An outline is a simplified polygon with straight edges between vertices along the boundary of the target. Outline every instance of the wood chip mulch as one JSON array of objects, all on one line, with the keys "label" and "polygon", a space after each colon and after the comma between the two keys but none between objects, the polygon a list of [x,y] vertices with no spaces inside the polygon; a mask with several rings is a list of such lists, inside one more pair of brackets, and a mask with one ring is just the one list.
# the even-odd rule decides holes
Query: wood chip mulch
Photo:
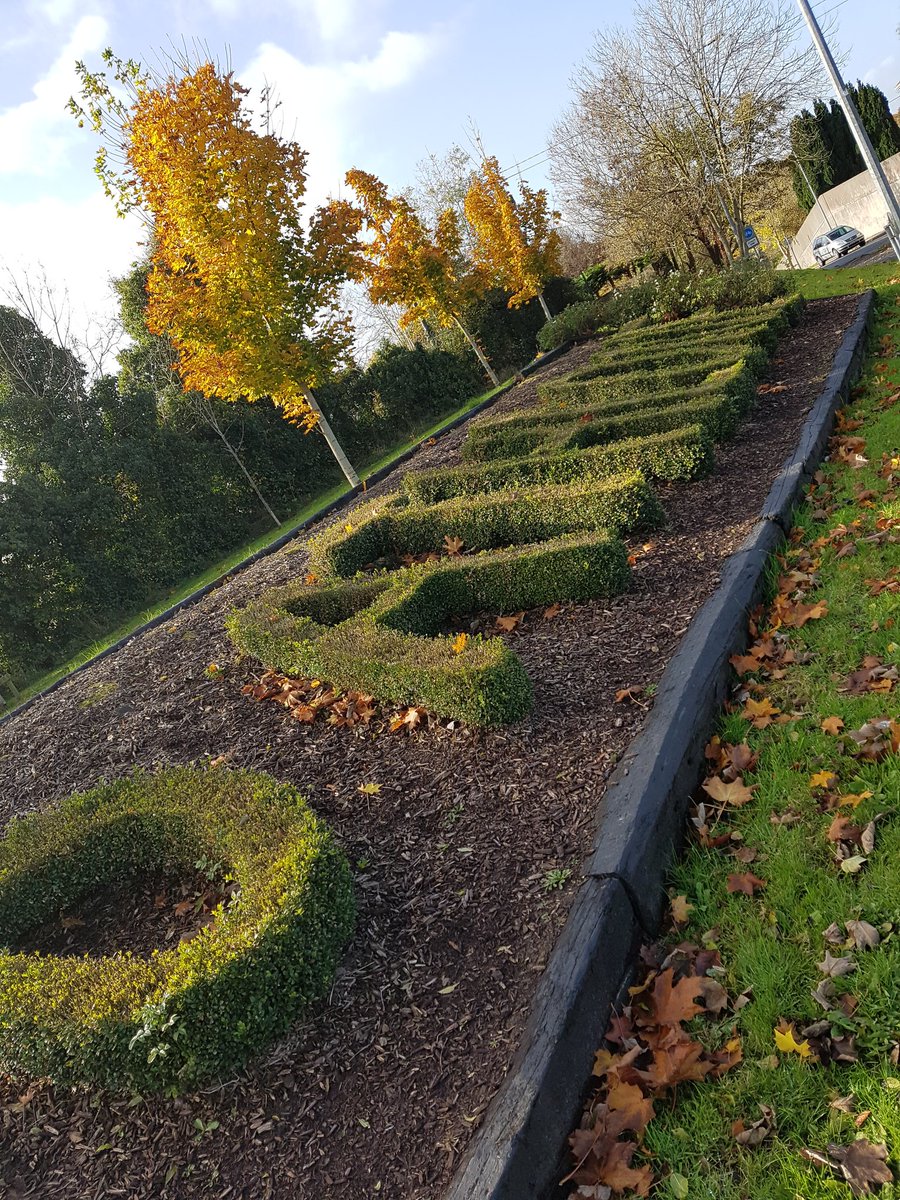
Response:
[{"label": "wood chip mulch", "polygon": [[[659,677],[692,618],[717,584],[722,563],[748,533],[778,468],[792,449],[857,305],[853,297],[813,301],[777,352],[769,377],[787,388],[763,397],[735,440],[719,449],[716,473],[706,481],[661,489],[668,526],[631,546],[636,556],[630,591],[612,601],[565,606],[552,620],[531,613],[507,636],[537,685],[534,713],[517,726],[488,734],[436,725],[410,734],[382,732],[377,722],[350,730],[292,720],[284,708],[240,694],[261,672],[257,663],[237,664],[221,623],[228,609],[304,569],[305,553],[277,553],[239,574],[165,627],[146,633],[0,729],[0,822],[134,767],[225,757],[230,765],[267,770],[298,785],[342,840],[355,871],[360,920],[329,997],[260,1063],[243,1075],[179,1100],[118,1097],[0,1078],[0,1195],[18,1200],[105,1200],[109,1197],[328,1200],[382,1196],[397,1200],[437,1200],[514,1056],[536,983],[564,919],[607,776],[639,728]],[[403,470],[457,461],[464,428],[421,450]],[[547,367],[538,379],[566,373],[586,361],[593,349],[586,343]],[[493,412],[535,402],[533,378],[500,399]],[[563,888],[547,889],[551,871],[572,872]],[[614,700],[617,690],[642,686],[636,702]]]}]

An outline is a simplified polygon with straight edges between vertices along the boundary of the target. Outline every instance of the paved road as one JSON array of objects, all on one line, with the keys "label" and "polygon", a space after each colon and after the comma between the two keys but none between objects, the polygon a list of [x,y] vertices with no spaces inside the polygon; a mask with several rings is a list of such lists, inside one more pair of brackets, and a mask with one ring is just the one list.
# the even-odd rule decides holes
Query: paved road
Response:
[{"label": "paved road", "polygon": [[886,236],[882,235],[872,239],[864,246],[837,260],[831,260],[825,265],[830,269],[867,266],[879,263],[893,261],[893,254]]}]

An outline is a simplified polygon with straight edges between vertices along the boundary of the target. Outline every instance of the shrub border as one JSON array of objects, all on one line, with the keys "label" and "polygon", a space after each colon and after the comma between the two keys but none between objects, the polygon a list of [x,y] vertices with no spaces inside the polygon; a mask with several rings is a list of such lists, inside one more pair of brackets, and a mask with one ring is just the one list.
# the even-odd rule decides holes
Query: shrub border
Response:
[{"label": "shrub border", "polygon": [[762,594],[770,556],[789,529],[795,503],[822,456],[838,408],[859,376],[876,295],[871,289],[861,295],[856,316],[844,336],[822,390],[805,423],[797,447],[782,466],[752,532],[723,568],[721,583],[697,615],[663,675],[652,713],[611,777],[599,809],[593,849],[585,864],[583,881],[539,983],[514,1061],[441,1200],[551,1200],[564,1173],[565,1140],[577,1123],[596,1047],[602,1041],[611,1008],[630,980],[634,957],[642,936],[653,936],[663,910],[665,874],[682,838],[688,796],[701,775],[704,745],[730,680],[729,656],[747,646],[746,613]]},{"label": "shrub border", "polygon": [[[62,677],[0,717],[0,727],[102,660],[114,654],[134,639],[169,621],[182,610],[193,605],[220,587],[233,576],[281,549],[301,533],[334,512],[339,511],[364,492],[361,484],[320,509],[266,546],[252,554],[218,577],[148,621],[140,625]],[[425,444],[454,430],[493,405],[514,383],[514,379],[494,395],[443,426],[436,432],[421,440],[383,467],[366,476],[365,487],[381,481],[414,456]],[[527,377],[567,352],[572,344],[568,342],[535,358],[520,370],[519,375]]]}]

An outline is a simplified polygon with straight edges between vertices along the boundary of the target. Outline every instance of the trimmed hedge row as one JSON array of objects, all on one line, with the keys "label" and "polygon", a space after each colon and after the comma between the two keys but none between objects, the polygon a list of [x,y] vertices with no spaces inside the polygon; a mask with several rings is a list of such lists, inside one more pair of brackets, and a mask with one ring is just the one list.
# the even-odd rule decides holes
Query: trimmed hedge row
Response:
[{"label": "trimmed hedge row", "polygon": [[798,320],[805,306],[804,298],[796,296],[784,301],[777,301],[755,308],[716,312],[704,311],[667,323],[643,326],[617,331],[604,341],[603,346],[622,348],[640,344],[648,347],[660,344],[670,345],[678,341],[714,333],[718,335],[729,334],[772,322],[781,334]]},{"label": "trimmed hedge row", "polygon": [[553,420],[534,425],[500,424],[488,427],[476,436],[474,429],[462,447],[461,456],[464,462],[484,462],[496,458],[508,458],[539,453],[550,453],[607,444],[627,438],[659,434],[697,423],[715,441],[724,440],[732,435],[744,411],[743,404],[725,393],[691,399],[660,408],[644,406],[609,417],[602,414],[585,419]]},{"label": "trimmed hedge row", "polygon": [[481,726],[501,725],[522,718],[532,706],[531,684],[519,659],[500,639],[472,637],[461,646],[456,638],[438,635],[451,618],[480,611],[510,612],[566,600],[580,601],[619,593],[627,584],[629,572],[625,544],[606,532],[570,535],[528,547],[517,547],[404,568],[389,575],[309,587],[299,582],[265,591],[254,604],[227,617],[228,633],[239,649],[288,674],[326,678],[337,687],[359,689],[383,701],[421,705],[434,712]]},{"label": "trimmed hedge row", "polygon": [[323,576],[350,576],[379,560],[440,550],[445,536],[461,538],[467,550],[489,550],[505,546],[546,541],[566,533],[604,529],[614,533],[653,527],[662,520],[662,511],[651,488],[639,473],[617,475],[597,482],[535,487],[502,495],[489,494],[450,499],[430,506],[411,503],[399,493],[354,510],[347,525],[334,524],[309,542],[309,562],[312,570]]},{"label": "trimmed hedge row", "polygon": [[[13,820],[0,844],[0,1031],[0,1067],[62,1082],[91,1082],[115,1088],[182,1091],[210,1077],[233,1071],[285,1029],[309,1003],[325,993],[355,919],[349,867],[327,830],[293,788],[256,772],[179,769],[142,773],[67,798],[58,809]],[[214,922],[188,941],[143,957],[121,954],[97,958],[18,953],[11,948],[30,932],[97,889],[149,875],[190,871],[203,856],[240,890],[214,912]]]},{"label": "trimmed hedge row", "polygon": [[621,472],[638,471],[651,480],[692,480],[710,470],[713,460],[713,444],[705,430],[698,424],[663,433],[615,442],[607,446],[514,458],[449,468],[438,468],[408,473],[402,480],[403,489],[411,499],[424,504],[433,504],[456,497],[540,484],[566,484],[578,481],[601,481]]},{"label": "trimmed hedge row", "polygon": [[723,354],[713,355],[660,371],[635,369],[611,375],[596,375],[587,369],[564,379],[545,382],[537,386],[538,397],[545,403],[589,404],[603,398],[622,399],[654,392],[661,389],[669,390],[690,388],[702,383],[711,373],[726,369],[740,360],[755,375],[761,373],[768,361],[768,353],[760,347],[744,348],[742,352],[729,347]]}]

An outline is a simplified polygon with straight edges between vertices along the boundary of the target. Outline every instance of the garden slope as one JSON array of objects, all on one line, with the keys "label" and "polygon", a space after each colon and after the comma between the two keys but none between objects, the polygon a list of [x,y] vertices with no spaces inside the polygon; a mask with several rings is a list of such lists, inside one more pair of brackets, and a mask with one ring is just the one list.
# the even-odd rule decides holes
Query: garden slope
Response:
[{"label": "garden slope", "polygon": [[[264,559],[162,629],[150,632],[0,729],[0,816],[39,806],[133,766],[228,754],[230,765],[265,769],[298,785],[342,841],[355,868],[360,921],[329,1002],[263,1064],[235,1082],[186,1102],[89,1105],[85,1098],[39,1090],[17,1111],[20,1088],[9,1086],[0,1137],[0,1177],[13,1196],[58,1198],[122,1192],[131,1197],[267,1196],[301,1198],[382,1194],[404,1200],[436,1200],[512,1057],[539,973],[563,919],[568,896],[541,889],[546,871],[578,865],[590,841],[597,798],[613,765],[639,726],[644,709],[613,702],[616,689],[656,681],[689,621],[715,585],[721,561],[741,543],[800,428],[856,307],[853,299],[812,303],[775,358],[771,377],[787,384],[785,392],[763,398],[734,441],[718,448],[716,474],[701,482],[658,489],[670,523],[637,558],[630,590],[613,601],[566,607],[554,621],[529,618],[509,640],[536,684],[535,712],[518,726],[490,734],[437,728],[411,736],[361,734],[292,722],[273,704],[256,704],[239,695],[253,665],[233,666],[223,623],[226,611],[303,569],[303,553]],[[464,428],[415,456],[412,468],[456,463]],[[589,345],[567,355],[537,378],[562,375],[588,362]],[[491,414],[535,403],[531,381],[503,397]],[[218,679],[204,673],[211,661],[228,667]],[[376,796],[357,791],[369,781],[382,785]],[[200,1136],[196,1122],[219,1124]]]}]

